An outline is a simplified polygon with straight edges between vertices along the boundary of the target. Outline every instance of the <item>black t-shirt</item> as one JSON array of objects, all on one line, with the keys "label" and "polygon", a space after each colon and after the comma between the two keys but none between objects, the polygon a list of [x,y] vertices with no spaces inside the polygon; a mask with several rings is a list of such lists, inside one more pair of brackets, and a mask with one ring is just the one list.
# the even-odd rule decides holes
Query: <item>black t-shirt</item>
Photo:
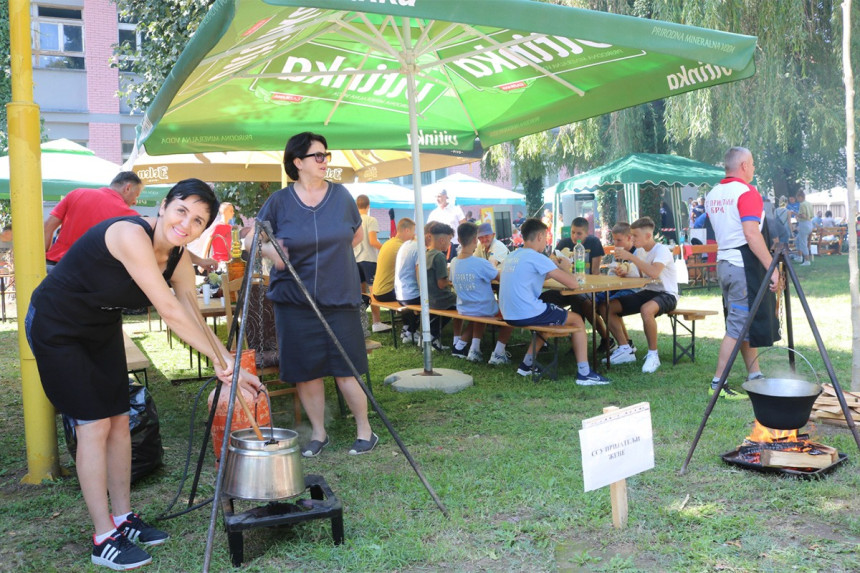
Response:
[{"label": "black t-shirt", "polygon": [[[587,261],[586,268],[586,273],[591,275],[592,260],[597,257],[603,257],[605,253],[601,242],[595,235],[588,235],[582,243],[586,251],[586,257]],[[565,247],[573,251],[575,243],[569,236],[560,240],[554,249],[562,251]]]}]

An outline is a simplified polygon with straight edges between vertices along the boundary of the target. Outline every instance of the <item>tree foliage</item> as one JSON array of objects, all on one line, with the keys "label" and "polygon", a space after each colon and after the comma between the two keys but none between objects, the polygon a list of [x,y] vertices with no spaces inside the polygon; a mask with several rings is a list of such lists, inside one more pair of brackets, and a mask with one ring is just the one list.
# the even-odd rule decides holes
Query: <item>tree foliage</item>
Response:
[{"label": "tree foliage", "polygon": [[11,69],[9,4],[5,1],[0,3],[0,71],[2,71],[2,76],[0,76],[0,155],[5,155],[8,144],[6,103],[11,102]]},{"label": "tree foliage", "polygon": [[[541,134],[512,142],[513,171],[517,180],[528,181],[523,169],[538,173],[531,164],[543,155],[548,172],[557,165],[566,167],[569,173],[587,170],[632,152],[675,153],[719,165],[727,148],[737,144],[750,148],[756,157],[759,186],[778,195],[796,192],[807,181],[816,189],[844,183],[846,164],[843,146],[844,118],[841,112],[844,95],[841,76],[841,21],[837,3],[832,0],[798,0],[794,2],[702,0],[551,0],[555,3],[758,36],[757,73],[753,78],[633,107],[558,129],[558,138],[543,148],[540,143],[549,141]],[[860,8],[855,3],[852,21],[852,53],[860,53]],[[491,175],[493,162],[506,156],[491,149],[482,166]]]},{"label": "tree foliage", "polygon": [[136,74],[136,81],[121,87],[120,95],[126,97],[133,108],[144,110],[152,101],[186,45],[199,26],[214,0],[115,0],[120,17],[127,21],[137,22],[136,31],[144,36],[137,52],[128,43],[116,47],[117,60],[114,65]]}]

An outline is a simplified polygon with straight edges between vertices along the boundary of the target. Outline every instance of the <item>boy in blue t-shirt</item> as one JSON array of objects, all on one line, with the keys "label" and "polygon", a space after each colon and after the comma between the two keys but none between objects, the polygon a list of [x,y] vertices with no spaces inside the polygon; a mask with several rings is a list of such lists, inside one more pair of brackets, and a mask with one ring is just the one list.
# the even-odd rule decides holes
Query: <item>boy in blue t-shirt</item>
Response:
[{"label": "boy in blue t-shirt", "polygon": [[[457,257],[451,262],[450,269],[451,278],[457,297],[457,310],[461,315],[492,317],[499,316],[499,308],[490,282],[499,277],[499,272],[491,262],[481,257],[473,256],[478,244],[477,235],[479,226],[468,222],[460,224],[457,231],[460,246]],[[486,323],[470,322],[472,340],[467,356],[465,334],[452,351],[453,356],[463,357],[472,362],[483,361],[480,346]],[[502,327],[499,332],[498,342],[487,364],[493,365],[510,363],[505,347],[513,331],[513,327]]]},{"label": "boy in blue t-shirt", "polygon": [[[562,258],[558,265],[542,254],[546,244],[547,226],[538,219],[529,219],[520,227],[524,242],[523,248],[516,250],[507,257],[501,272],[499,300],[502,315],[507,322],[514,326],[559,325],[577,326],[581,329],[572,335],[572,346],[577,362],[578,371],[576,381],[578,385],[590,385],[607,384],[611,381],[591,370],[588,362],[586,337],[582,317],[575,313],[566,311],[551,303],[545,303],[539,298],[545,279],[549,277],[572,289],[579,287],[576,277],[571,274],[569,260]],[[538,344],[544,344],[539,335],[530,346],[517,371],[522,376],[530,376]]]}]

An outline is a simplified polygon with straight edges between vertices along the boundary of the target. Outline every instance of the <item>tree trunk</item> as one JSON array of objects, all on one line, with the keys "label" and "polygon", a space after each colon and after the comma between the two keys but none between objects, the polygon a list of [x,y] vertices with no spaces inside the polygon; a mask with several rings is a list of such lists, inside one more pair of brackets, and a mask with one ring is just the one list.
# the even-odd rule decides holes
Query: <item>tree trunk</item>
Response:
[{"label": "tree trunk", "polygon": [[849,250],[849,285],[852,313],[852,348],[851,391],[860,391],[860,295],[858,275],[856,223],[857,211],[855,197],[855,129],[854,106],[854,82],[851,61],[851,0],[843,0],[843,72],[845,91],[846,137],[847,177],[846,176]]},{"label": "tree trunk", "polygon": [[523,183],[528,213],[530,217],[542,218],[543,212],[543,182],[541,178],[535,178],[533,179],[525,179]]}]

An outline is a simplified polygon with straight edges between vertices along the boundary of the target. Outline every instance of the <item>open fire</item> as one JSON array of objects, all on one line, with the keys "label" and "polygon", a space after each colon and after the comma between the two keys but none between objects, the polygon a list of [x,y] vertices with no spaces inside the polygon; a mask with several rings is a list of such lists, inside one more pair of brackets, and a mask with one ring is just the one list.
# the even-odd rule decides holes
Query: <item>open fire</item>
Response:
[{"label": "open fire", "polygon": [[768,428],[755,421],[752,432],[737,449],[723,455],[722,459],[728,463],[754,470],[804,476],[818,476],[830,470],[847,458],[846,454],[841,454],[834,448],[809,440],[809,434],[800,434],[795,430],[779,430]]}]

